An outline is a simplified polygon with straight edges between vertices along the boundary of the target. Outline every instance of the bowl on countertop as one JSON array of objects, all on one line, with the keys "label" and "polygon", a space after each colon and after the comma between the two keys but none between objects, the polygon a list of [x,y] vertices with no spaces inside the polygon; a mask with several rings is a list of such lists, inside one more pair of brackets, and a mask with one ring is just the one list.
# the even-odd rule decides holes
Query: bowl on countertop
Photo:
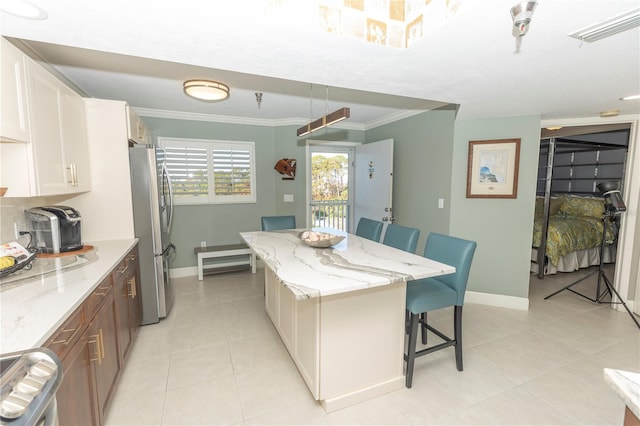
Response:
[{"label": "bowl on countertop", "polygon": [[307,245],[311,247],[318,248],[328,248],[333,246],[341,242],[345,237],[328,233],[312,231],[305,231],[298,235],[299,239]]}]

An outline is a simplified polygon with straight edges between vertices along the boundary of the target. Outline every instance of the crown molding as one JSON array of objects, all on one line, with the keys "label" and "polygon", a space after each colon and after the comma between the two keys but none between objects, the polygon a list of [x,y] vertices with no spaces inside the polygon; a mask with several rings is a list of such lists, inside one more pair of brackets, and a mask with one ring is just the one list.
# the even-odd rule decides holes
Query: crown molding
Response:
[{"label": "crown molding", "polygon": [[368,130],[384,125],[388,124],[423,113],[430,110],[421,109],[419,110],[404,110],[389,114],[372,121],[365,123],[364,130]]},{"label": "crown molding", "polygon": [[[195,121],[213,122],[230,124],[253,125],[272,127],[287,126],[297,126],[306,124],[309,120],[305,118],[271,119],[264,119],[230,116],[163,110],[133,107],[139,116],[145,117]],[[333,128],[362,131],[368,130],[406,118],[428,111],[427,110],[409,110],[399,111],[371,121],[364,124],[356,123],[351,123],[347,121],[337,123],[331,126]]]}]

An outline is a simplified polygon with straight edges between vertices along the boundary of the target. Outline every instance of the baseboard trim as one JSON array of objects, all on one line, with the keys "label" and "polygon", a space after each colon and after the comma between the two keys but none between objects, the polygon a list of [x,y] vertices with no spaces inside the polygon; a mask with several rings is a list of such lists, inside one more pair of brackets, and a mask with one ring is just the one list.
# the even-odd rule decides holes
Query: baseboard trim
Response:
[{"label": "baseboard trim", "polygon": [[[529,300],[526,298],[469,291],[467,291],[465,295],[465,303],[474,303],[492,306],[502,307],[521,310],[528,310],[529,306]],[[188,267],[169,269],[170,278],[178,278],[194,276],[198,276],[197,266],[193,266],[192,267]],[[630,309],[632,309],[632,301],[626,302]],[[258,262],[258,267],[262,267],[261,262]]]},{"label": "baseboard trim", "polygon": [[197,266],[196,266],[191,267],[175,268],[169,270],[169,274],[170,278],[179,278],[192,276],[196,276],[198,275]]},{"label": "baseboard trim", "polygon": [[529,299],[527,298],[518,297],[494,294],[469,291],[467,291],[465,295],[465,303],[474,303],[493,306],[522,310],[528,310],[529,306]]},{"label": "baseboard trim", "polygon": [[[171,269],[169,271],[170,278],[178,278],[194,276],[198,276],[197,266],[193,266],[189,267],[175,268]],[[261,261],[260,262],[258,258],[257,265],[257,269],[264,268],[264,266]]]}]

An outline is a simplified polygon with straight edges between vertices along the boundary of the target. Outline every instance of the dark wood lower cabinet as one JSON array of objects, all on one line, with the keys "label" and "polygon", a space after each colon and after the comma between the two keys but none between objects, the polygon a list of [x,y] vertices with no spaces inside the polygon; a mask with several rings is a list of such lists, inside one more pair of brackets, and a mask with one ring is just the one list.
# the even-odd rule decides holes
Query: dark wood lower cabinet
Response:
[{"label": "dark wood lower cabinet", "polygon": [[126,359],[141,323],[142,316],[139,279],[139,271],[137,255],[137,249],[133,249],[118,266],[113,274],[114,281],[116,289],[116,303],[118,319],[118,335],[120,358],[122,360]]},{"label": "dark wood lower cabinet", "polygon": [[59,419],[60,425],[94,425],[98,424],[97,418],[98,414],[93,399],[94,380],[93,375],[93,366],[90,360],[89,346],[84,335],[72,348],[62,361],[64,378],[56,394]]},{"label": "dark wood lower cabinet", "polygon": [[90,325],[87,332],[90,339],[89,342],[94,342],[89,349],[94,351],[92,355],[92,359],[95,381],[95,393],[100,423],[102,425],[106,416],[107,408],[115,390],[116,379],[120,370],[120,364],[118,346],[116,334],[117,327],[116,322],[115,300],[112,294],[102,307]]},{"label": "dark wood lower cabinet", "polygon": [[115,392],[117,382],[139,326],[141,315],[140,298],[138,294],[138,269],[137,246],[122,260],[128,264],[125,274],[118,275],[118,267],[107,277],[53,336],[47,345],[61,357],[64,377],[57,395],[59,422],[61,426],[70,425],[99,425],[103,424]]}]

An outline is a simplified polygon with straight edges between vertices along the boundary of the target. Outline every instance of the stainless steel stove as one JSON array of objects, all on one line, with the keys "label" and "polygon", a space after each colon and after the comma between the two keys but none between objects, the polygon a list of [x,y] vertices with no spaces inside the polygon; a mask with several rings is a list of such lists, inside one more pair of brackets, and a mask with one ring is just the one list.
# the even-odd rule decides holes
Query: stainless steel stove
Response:
[{"label": "stainless steel stove", "polygon": [[58,425],[58,421],[56,401],[56,392],[62,381],[63,376],[62,365],[58,357],[51,350],[44,348],[37,349],[0,355],[0,425],[9,425],[13,426],[32,425],[43,426]]}]

